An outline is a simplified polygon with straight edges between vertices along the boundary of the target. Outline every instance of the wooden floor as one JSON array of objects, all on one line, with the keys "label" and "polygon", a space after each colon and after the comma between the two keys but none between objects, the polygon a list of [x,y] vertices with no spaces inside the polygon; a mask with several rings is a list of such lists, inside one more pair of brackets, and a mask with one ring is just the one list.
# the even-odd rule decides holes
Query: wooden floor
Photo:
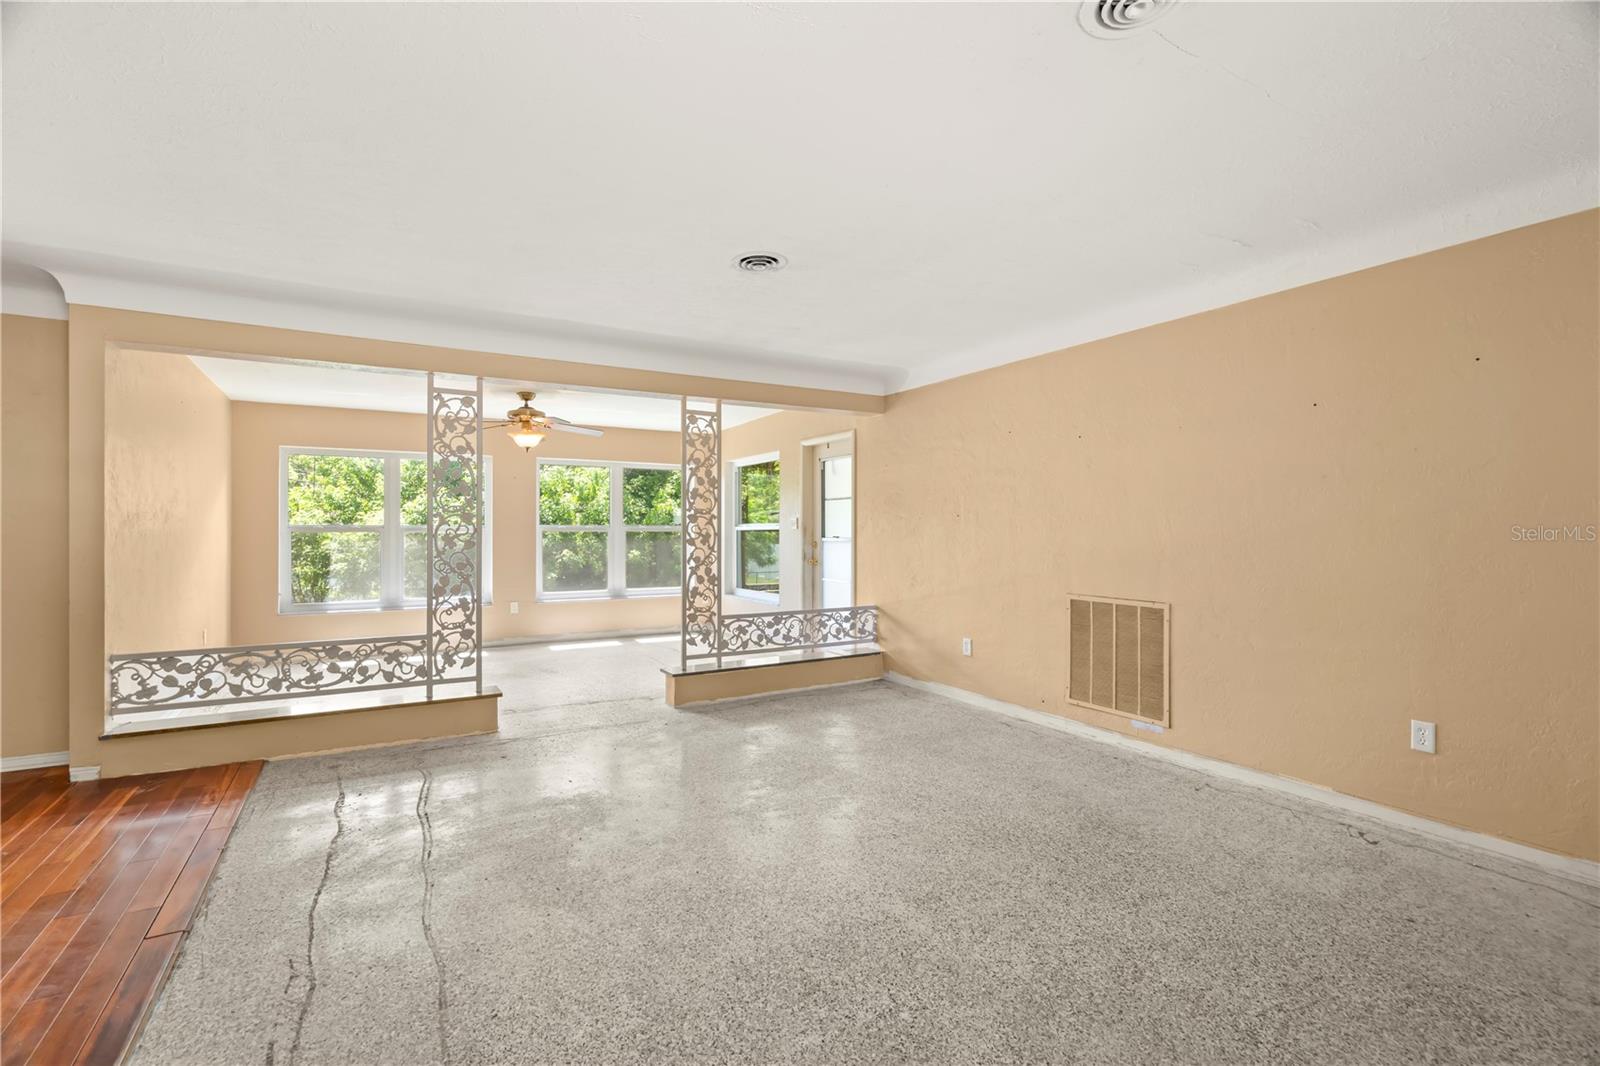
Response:
[{"label": "wooden floor", "polygon": [[65,767],[9,773],[0,778],[0,1064],[116,1063],[129,1046],[164,980],[261,764],[252,762],[70,785]]}]

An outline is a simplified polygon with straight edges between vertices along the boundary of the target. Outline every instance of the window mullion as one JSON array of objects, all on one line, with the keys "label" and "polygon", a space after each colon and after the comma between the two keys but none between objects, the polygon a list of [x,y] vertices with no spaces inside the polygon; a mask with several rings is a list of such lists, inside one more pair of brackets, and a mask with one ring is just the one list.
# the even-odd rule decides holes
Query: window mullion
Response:
[{"label": "window mullion", "polygon": [[384,478],[385,490],[383,531],[380,540],[381,603],[386,607],[399,606],[403,598],[400,594],[402,579],[401,555],[403,547],[398,541],[400,520],[400,459],[390,454],[384,461]]},{"label": "window mullion", "polygon": [[731,537],[725,537],[726,558],[724,579],[727,587],[736,591],[740,586],[739,578],[740,512],[739,502],[741,473],[742,468],[736,464],[732,464],[727,482],[730,491],[724,505],[726,513],[726,527],[732,531]]},{"label": "window mullion", "polygon": [[614,596],[621,595],[626,591],[625,568],[626,553],[625,544],[625,535],[622,531],[623,488],[622,483],[623,468],[621,463],[609,464],[610,510],[607,536],[608,540],[608,592]]},{"label": "window mullion", "polygon": [[278,543],[278,586],[277,607],[280,614],[293,604],[291,565],[291,534],[288,509],[288,473],[290,449],[286,446],[279,445],[277,508],[279,530]]}]

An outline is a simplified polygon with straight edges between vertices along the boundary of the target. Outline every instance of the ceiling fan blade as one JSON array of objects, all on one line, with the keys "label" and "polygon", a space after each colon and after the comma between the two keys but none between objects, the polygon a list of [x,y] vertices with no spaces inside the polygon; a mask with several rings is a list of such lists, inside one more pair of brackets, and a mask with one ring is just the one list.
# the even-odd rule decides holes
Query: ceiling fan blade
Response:
[{"label": "ceiling fan blade", "polygon": [[550,420],[550,430],[557,432],[563,432],[595,437],[603,436],[602,430],[576,425],[559,420]]}]

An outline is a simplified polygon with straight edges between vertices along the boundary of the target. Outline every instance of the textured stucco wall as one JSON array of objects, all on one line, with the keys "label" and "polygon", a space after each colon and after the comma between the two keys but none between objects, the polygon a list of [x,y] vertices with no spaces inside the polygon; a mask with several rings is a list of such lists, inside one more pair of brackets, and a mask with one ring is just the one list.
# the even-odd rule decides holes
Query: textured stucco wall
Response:
[{"label": "textured stucco wall", "polygon": [[67,626],[66,582],[67,578],[67,322],[59,320],[7,314],[0,318],[1,453],[0,494],[3,528],[0,532],[0,648],[0,756],[11,757],[67,751],[68,744],[65,685]]},{"label": "textured stucco wall", "polygon": [[[1147,740],[1308,781],[1446,822],[1573,855],[1600,858],[1600,544],[1518,540],[1513,527],[1585,527],[1600,523],[1600,325],[1600,212],[1583,213],[893,396],[883,417],[860,419],[859,600],[880,604],[890,669],[1126,732],[1125,720],[1065,703],[1068,593],[1171,601],[1171,730]],[[1437,755],[1408,750],[1409,719],[1437,722]],[[959,654],[962,636],[974,638],[973,657]]]},{"label": "textured stucco wall", "polygon": [[133,652],[229,645],[230,587],[231,416],[229,399],[183,354],[115,350],[105,354],[105,377],[108,399],[105,424],[105,620],[108,651]]}]

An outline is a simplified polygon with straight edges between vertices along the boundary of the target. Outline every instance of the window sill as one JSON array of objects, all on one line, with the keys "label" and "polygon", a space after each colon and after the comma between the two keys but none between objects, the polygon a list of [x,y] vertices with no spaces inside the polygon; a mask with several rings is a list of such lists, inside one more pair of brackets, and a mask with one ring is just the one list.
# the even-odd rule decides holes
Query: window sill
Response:
[{"label": "window sill", "polygon": [[779,605],[781,601],[779,595],[737,589],[727,594],[731,598],[773,605]]},{"label": "window sill", "polygon": [[[420,603],[395,606],[360,605],[348,606],[299,606],[287,608],[279,607],[277,613],[280,617],[389,613],[413,611],[420,612],[426,610],[426,603]],[[493,599],[485,599],[482,604],[486,607],[493,606]]]},{"label": "window sill", "polygon": [[542,604],[587,603],[651,599],[674,598],[680,596],[680,589],[671,589],[617,593],[571,594],[542,594],[536,597],[536,602]]}]

